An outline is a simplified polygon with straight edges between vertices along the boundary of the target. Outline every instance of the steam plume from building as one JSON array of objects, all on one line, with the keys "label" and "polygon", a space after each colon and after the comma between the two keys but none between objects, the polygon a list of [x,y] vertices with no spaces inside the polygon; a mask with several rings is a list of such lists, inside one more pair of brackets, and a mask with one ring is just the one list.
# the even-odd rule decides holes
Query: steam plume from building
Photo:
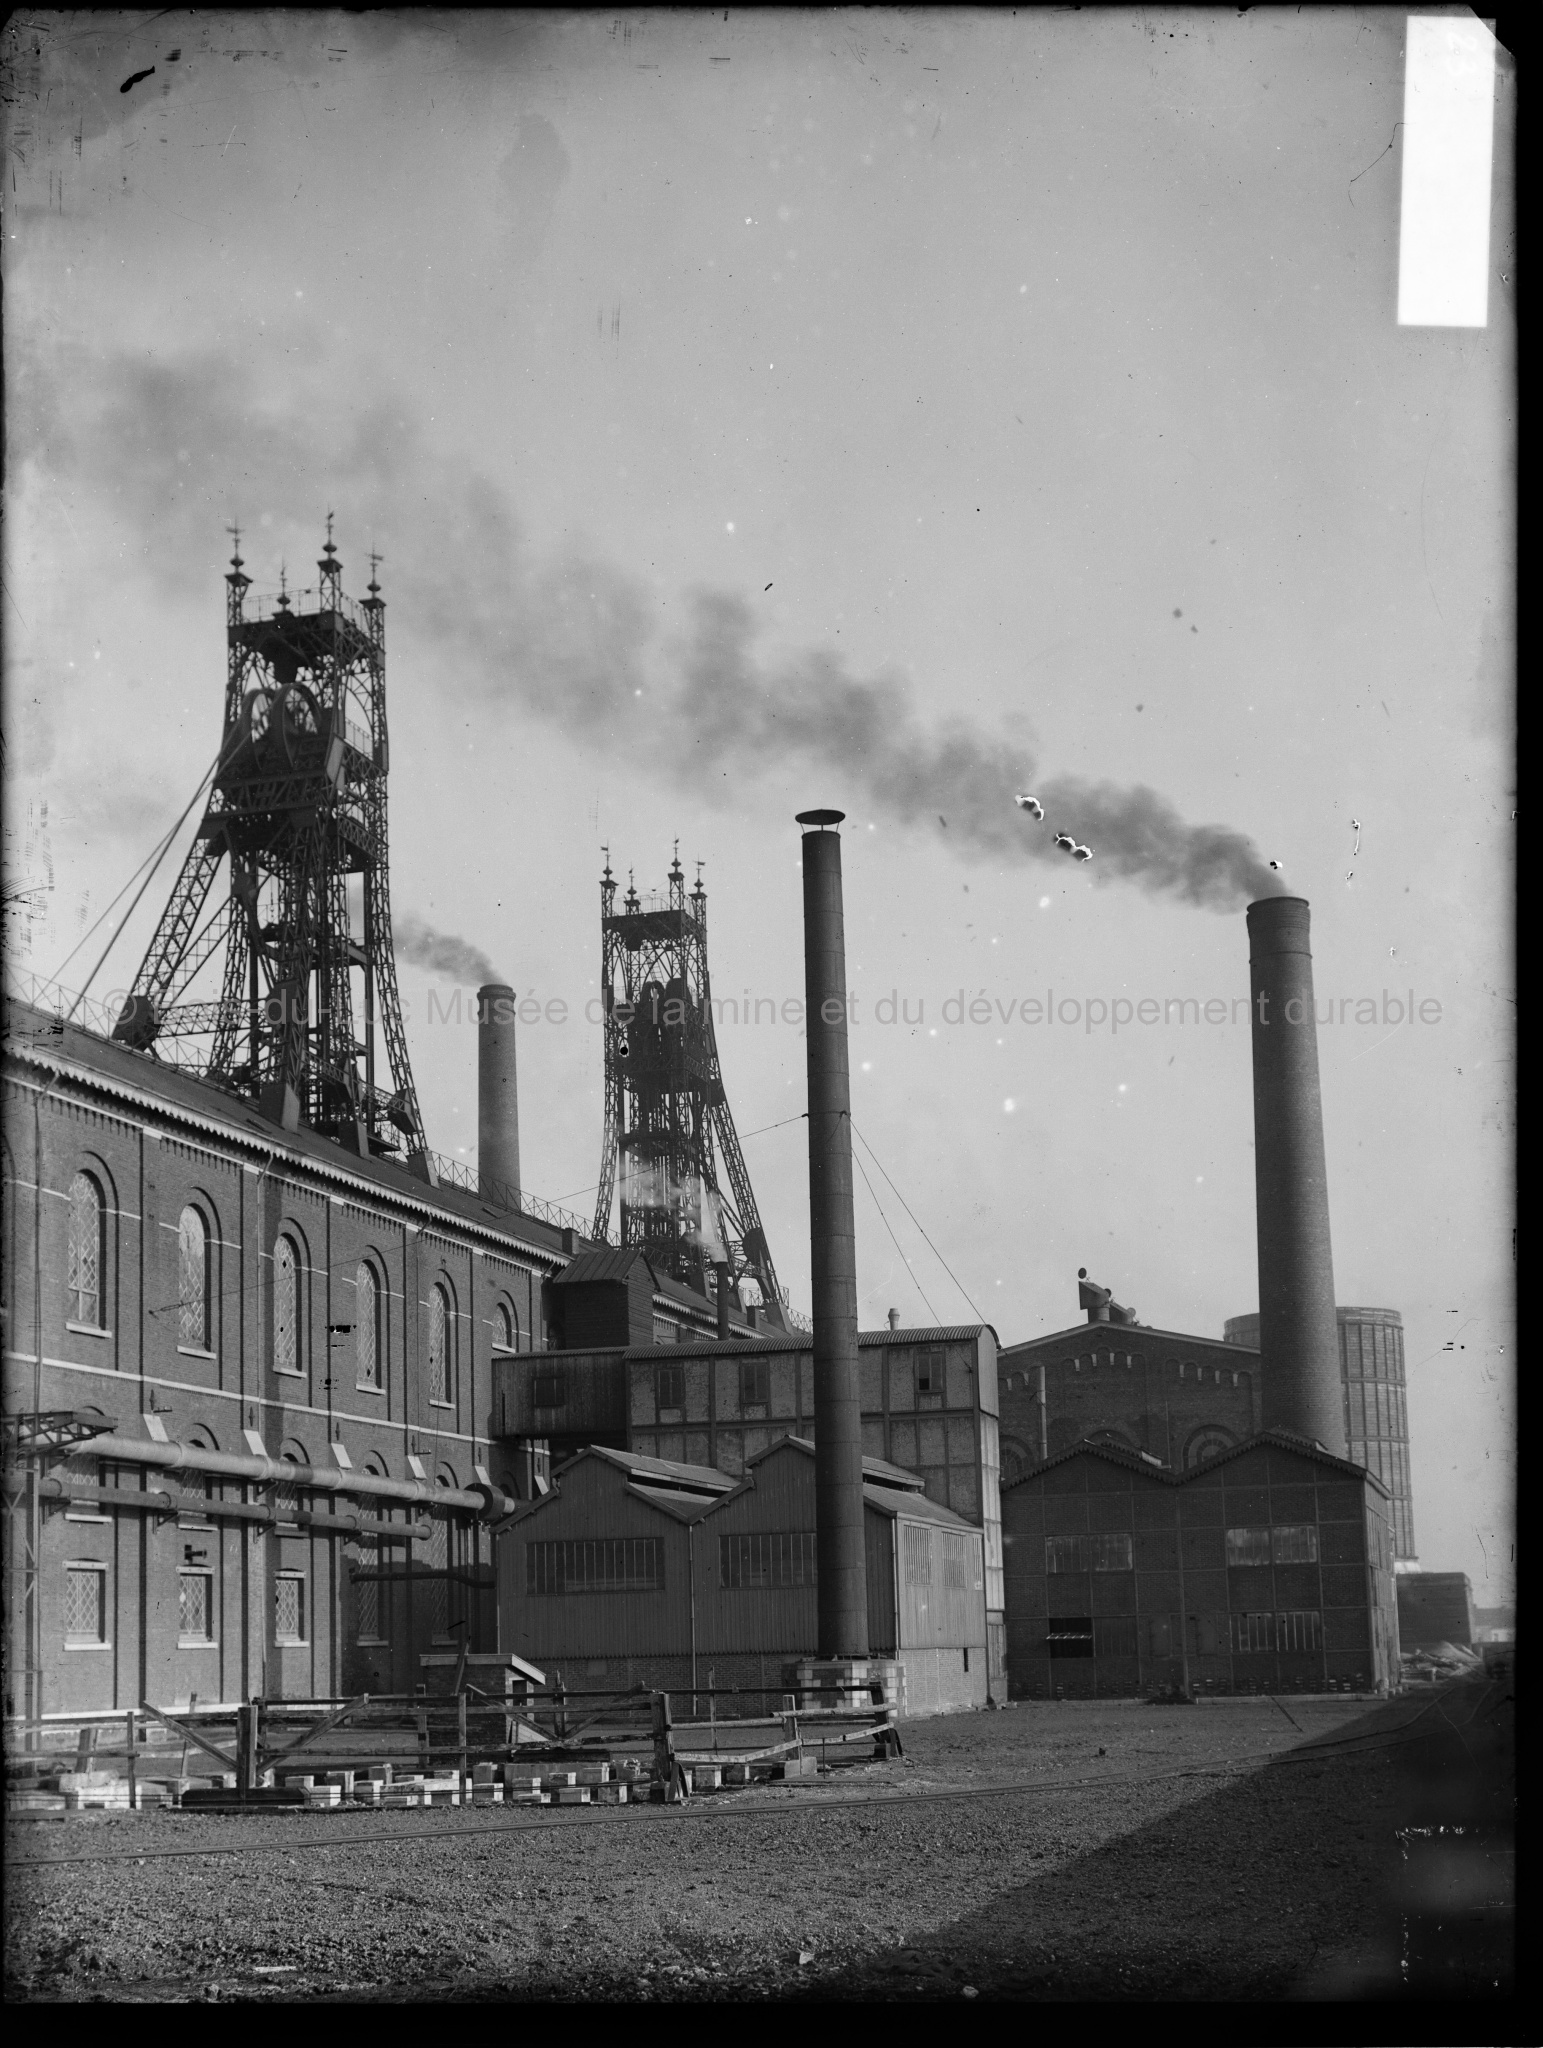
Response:
[{"label": "steam plume from building", "polygon": [[469,942],[455,935],[440,932],[419,916],[410,913],[393,917],[393,949],[398,958],[431,971],[459,983],[476,987],[500,982],[500,977],[486,955]]},{"label": "steam plume from building", "polygon": [[[829,647],[773,654],[758,647],[752,609],[734,592],[695,592],[680,639],[660,645],[652,597],[632,575],[582,547],[534,560],[506,490],[418,431],[411,410],[387,394],[339,419],[322,389],[270,405],[251,374],[215,350],[174,364],[113,355],[86,368],[66,402],[48,365],[31,364],[27,416],[18,420],[18,444],[43,437],[52,467],[73,473],[145,537],[156,575],[181,596],[206,587],[215,530],[243,503],[265,507],[265,552],[309,548],[319,503],[335,505],[342,530],[378,534],[386,541],[388,593],[405,630],[439,649],[447,687],[543,720],[587,748],[595,745],[697,795],[742,804],[746,784],[766,770],[836,769],[847,806],[929,834],[965,856],[1012,864],[1062,861],[1051,834],[1062,829],[1094,848],[1089,874],[1224,912],[1281,891],[1282,883],[1245,834],[1224,824],[1189,824],[1167,798],[1148,787],[1040,779],[1032,748],[979,725],[924,721],[907,680],[894,669],[861,675]],[[496,978],[485,960],[405,951],[404,956],[475,982]],[[1032,785],[1047,808],[1042,826],[1017,810],[1013,793]],[[413,920],[401,922],[398,947],[441,943]],[[49,421],[79,421],[79,431],[42,432]]]}]

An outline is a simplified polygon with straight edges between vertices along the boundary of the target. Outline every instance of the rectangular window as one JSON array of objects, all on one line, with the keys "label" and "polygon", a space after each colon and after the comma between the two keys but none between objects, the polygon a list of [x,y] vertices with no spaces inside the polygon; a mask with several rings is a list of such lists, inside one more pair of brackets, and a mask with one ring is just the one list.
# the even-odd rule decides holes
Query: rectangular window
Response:
[{"label": "rectangular window", "polygon": [[945,1352],[939,1348],[919,1350],[916,1356],[916,1390],[918,1395],[942,1395],[945,1390]]},{"label": "rectangular window", "polygon": [[1226,1561],[1229,1566],[1267,1565],[1270,1563],[1270,1530],[1266,1528],[1231,1528],[1226,1531]]},{"label": "rectangular window", "polygon": [[682,1365],[661,1365],[657,1370],[657,1403],[660,1411],[683,1411],[685,1406],[685,1373]]},{"label": "rectangular window", "polygon": [[724,1535],[720,1539],[720,1577],[724,1589],[755,1590],[813,1586],[816,1582],[815,1534],[811,1531]]},{"label": "rectangular window", "polygon": [[280,1644],[298,1644],[305,1642],[305,1582],[303,1576],[296,1574],[284,1574],[275,1579],[275,1641]]},{"label": "rectangular window", "polygon": [[763,1359],[741,1361],[740,1370],[740,1394],[742,1406],[748,1408],[768,1406],[770,1397],[769,1362]]},{"label": "rectangular window", "polygon": [[67,1644],[77,1646],[97,1645],[106,1643],[106,1568],[89,1564],[67,1565],[65,1588],[65,1636]]},{"label": "rectangular window", "polygon": [[1046,1646],[1050,1658],[1091,1658],[1094,1654],[1094,1625],[1091,1616],[1050,1616],[1047,1623]]},{"label": "rectangular window", "polygon": [[179,1574],[179,1643],[186,1645],[205,1643],[212,1639],[212,1576],[206,1572],[184,1571]]},{"label": "rectangular window", "polygon": [[1275,1526],[1270,1533],[1275,1564],[1300,1563],[1316,1563],[1318,1559],[1318,1532],[1315,1524]]},{"label": "rectangular window", "polygon": [[655,1537],[568,1541],[526,1542],[526,1579],[528,1595],[655,1591],[664,1589],[664,1562],[661,1541]]},{"label": "rectangular window", "polygon": [[1133,1538],[1129,1532],[1103,1532],[1086,1536],[1050,1536],[1045,1539],[1047,1573],[1131,1571],[1133,1567]]},{"label": "rectangular window", "polygon": [[563,1376],[559,1373],[547,1372],[534,1375],[532,1397],[534,1406],[538,1408],[557,1408],[565,1405],[566,1396]]},{"label": "rectangular window", "polygon": [[944,1589],[963,1591],[971,1590],[973,1575],[970,1570],[973,1546],[969,1538],[945,1534],[941,1539],[943,1582]]},{"label": "rectangular window", "polygon": [[1322,1646],[1321,1615],[1315,1611],[1283,1612],[1276,1617],[1278,1647],[1283,1652],[1317,1652]]},{"label": "rectangular window", "polygon": [[1235,1613],[1231,1616],[1232,1636],[1232,1649],[1235,1655],[1273,1651],[1274,1645],[1273,1614],[1267,1613]]},{"label": "rectangular window", "polygon": [[1133,1570],[1133,1539],[1131,1534],[1122,1532],[1092,1534],[1088,1539],[1089,1567],[1096,1572],[1113,1572]]},{"label": "rectangular window", "polygon": [[363,1539],[354,1579],[356,1599],[356,1636],[359,1643],[377,1643],[386,1640],[381,1626],[382,1604],[382,1589],[378,1574],[381,1564],[380,1539]]},{"label": "rectangular window", "polygon": [[903,1538],[904,1582],[909,1587],[926,1587],[932,1584],[931,1559],[931,1533],[928,1528],[910,1524],[903,1524]]}]

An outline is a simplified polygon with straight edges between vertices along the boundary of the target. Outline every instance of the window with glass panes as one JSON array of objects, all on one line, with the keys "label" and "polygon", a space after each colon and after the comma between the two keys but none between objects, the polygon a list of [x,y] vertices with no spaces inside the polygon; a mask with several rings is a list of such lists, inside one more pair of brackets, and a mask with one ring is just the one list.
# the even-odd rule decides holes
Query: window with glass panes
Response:
[{"label": "window with glass panes", "polygon": [[279,1644],[300,1643],[305,1640],[306,1602],[305,1580],[301,1574],[285,1573],[275,1578],[275,1639]]},{"label": "window with glass panes", "polygon": [[201,1642],[209,1640],[213,1633],[212,1577],[208,1572],[186,1571],[179,1572],[179,1638],[184,1642]]},{"label": "window with glass panes", "polygon": [[298,1319],[299,1292],[297,1255],[292,1239],[282,1234],[276,1244],[274,1256],[274,1367],[277,1372],[294,1374],[301,1371]]},{"label": "window with glass panes", "polygon": [[378,1389],[381,1382],[381,1344],[380,1287],[375,1268],[366,1260],[356,1270],[355,1335],[357,1384],[362,1388]]},{"label": "window with glass panes", "polygon": [[181,1344],[200,1350],[209,1349],[210,1319],[210,1269],[208,1230],[204,1217],[196,1207],[188,1206],[182,1211],[179,1223],[179,1248],[180,1304],[179,1333]]},{"label": "window with glass panes", "polygon": [[815,1535],[813,1531],[742,1533],[720,1536],[720,1579],[724,1589],[757,1590],[810,1586],[816,1584]]},{"label": "window with glass panes", "polygon": [[357,1640],[362,1643],[379,1642],[385,1640],[382,1625],[382,1587],[379,1577],[382,1556],[378,1537],[360,1540],[359,1555],[355,1566],[356,1624]]},{"label": "window with glass panes", "polygon": [[69,1319],[96,1328],[101,1327],[101,1284],[103,1261],[103,1206],[100,1188],[92,1176],[82,1172],[74,1177],[70,1190],[68,1265]]},{"label": "window with glass panes", "polygon": [[106,1573],[103,1567],[83,1563],[67,1565],[65,1576],[65,1637],[67,1643],[78,1646],[103,1643],[106,1638]]},{"label": "window with glass panes", "polygon": [[448,1406],[450,1400],[450,1362],[451,1314],[448,1293],[443,1285],[437,1283],[432,1290],[429,1305],[428,1371],[428,1398],[435,1403]]}]

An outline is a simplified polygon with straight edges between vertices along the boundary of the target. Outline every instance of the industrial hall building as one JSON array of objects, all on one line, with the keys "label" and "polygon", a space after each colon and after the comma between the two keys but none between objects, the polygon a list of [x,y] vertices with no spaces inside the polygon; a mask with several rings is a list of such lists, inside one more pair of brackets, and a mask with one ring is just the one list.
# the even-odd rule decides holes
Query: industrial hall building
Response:
[{"label": "industrial hall building", "polygon": [[[495,1430],[499,1443],[546,1442],[556,1461],[590,1444],[739,1477],[777,1442],[793,1437],[816,1440],[813,1337],[799,1331],[730,1332],[707,1341],[688,1340],[671,1350],[641,1344],[566,1350],[538,1358],[502,1358],[495,1365]],[[983,1542],[983,1597],[987,1682],[996,1697],[1005,1694],[1005,1618],[1002,1566],[996,1333],[986,1324],[901,1329],[897,1318],[889,1328],[856,1335],[863,1456],[915,1474],[929,1503],[979,1528]],[[558,1298],[622,1286],[613,1276],[628,1263],[625,1255],[599,1251],[580,1256],[552,1288]],[[570,1313],[566,1329],[598,1329],[598,1309],[587,1305],[582,1323]],[[612,1334],[626,1335],[620,1299],[613,1308]]]},{"label": "industrial hall building", "polygon": [[1007,1484],[1003,1494],[1010,1688],[1015,1697],[1038,1698],[1256,1692],[1385,1691],[1398,1675],[1399,1631],[1394,1591],[1391,1501],[1387,1486],[1361,1466],[1282,1431],[1266,1430],[1182,1473],[1108,1441],[1075,1445]]},{"label": "industrial hall building", "polygon": [[[601,1685],[717,1695],[719,1715],[758,1714],[774,1704],[816,1641],[817,1547],[814,1444],[784,1435],[750,1456],[741,1475],[593,1446],[560,1469],[547,1496],[518,1510],[499,1530],[500,1644],[579,1691]],[[903,1715],[985,1706],[989,1696],[982,1529],[929,1499],[919,1476],[876,1458],[863,1458],[862,1483],[870,1664]]]},{"label": "industrial hall building", "polygon": [[[1262,1427],[1266,1405],[1258,1313],[1229,1318],[1221,1340],[1144,1325],[1084,1274],[1078,1282],[1085,1323],[1003,1347],[998,1357],[1003,1485],[1082,1440],[1100,1442],[1147,1454],[1179,1472],[1240,1446]],[[1394,1558],[1400,1577],[1414,1573],[1416,1562],[1401,1314],[1393,1309],[1342,1306],[1335,1309],[1345,1443],[1349,1458],[1371,1471],[1386,1488],[1391,1504]]]}]

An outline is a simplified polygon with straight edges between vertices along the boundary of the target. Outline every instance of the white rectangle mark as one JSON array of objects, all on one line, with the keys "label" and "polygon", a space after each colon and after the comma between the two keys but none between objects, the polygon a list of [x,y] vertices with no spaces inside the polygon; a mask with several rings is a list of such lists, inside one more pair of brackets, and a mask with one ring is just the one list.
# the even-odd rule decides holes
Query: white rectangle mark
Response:
[{"label": "white rectangle mark", "polygon": [[1407,18],[1398,305],[1399,325],[1484,328],[1487,319],[1495,38],[1483,21],[1470,16]]}]

